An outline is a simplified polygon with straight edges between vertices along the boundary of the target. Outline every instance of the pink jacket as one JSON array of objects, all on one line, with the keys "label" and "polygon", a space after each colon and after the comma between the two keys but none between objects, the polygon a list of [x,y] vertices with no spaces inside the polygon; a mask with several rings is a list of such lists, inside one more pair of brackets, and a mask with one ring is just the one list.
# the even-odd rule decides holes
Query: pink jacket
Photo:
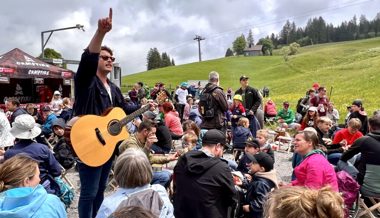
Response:
[{"label": "pink jacket", "polygon": [[164,115],[165,125],[169,128],[170,132],[171,132],[177,135],[183,135],[183,131],[179,116],[178,117],[178,112],[172,111],[170,111]]},{"label": "pink jacket", "polygon": [[267,100],[269,101],[265,104],[264,109],[264,111],[266,114],[274,116],[277,115],[276,107],[274,102],[270,100]]},{"label": "pink jacket", "polygon": [[296,180],[292,181],[292,186],[304,186],[310,188],[319,189],[327,185],[331,185],[332,189],[338,192],[338,187],[336,174],[333,168],[324,156],[320,154],[313,154],[302,161],[300,165],[296,167],[294,171],[296,176]]}]

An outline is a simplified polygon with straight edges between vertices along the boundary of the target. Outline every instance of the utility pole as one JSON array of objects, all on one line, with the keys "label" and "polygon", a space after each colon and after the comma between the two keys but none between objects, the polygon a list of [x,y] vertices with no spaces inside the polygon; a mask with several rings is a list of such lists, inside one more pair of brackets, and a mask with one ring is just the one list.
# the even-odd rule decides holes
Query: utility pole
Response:
[{"label": "utility pole", "polygon": [[195,35],[197,36],[193,39],[198,41],[198,46],[199,58],[199,62],[203,61],[201,59],[201,51],[200,42],[201,40],[205,40],[205,38],[198,35]]}]

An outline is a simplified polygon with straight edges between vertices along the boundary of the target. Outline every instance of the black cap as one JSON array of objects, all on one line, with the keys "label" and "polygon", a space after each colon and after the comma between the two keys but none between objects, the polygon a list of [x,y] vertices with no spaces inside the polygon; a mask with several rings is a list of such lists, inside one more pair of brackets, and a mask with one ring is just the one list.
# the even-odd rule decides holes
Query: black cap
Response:
[{"label": "black cap", "polygon": [[221,131],[216,129],[210,129],[212,130],[208,130],[204,135],[202,139],[202,144],[205,145],[210,145],[220,143],[223,145],[227,144],[226,143],[226,138],[225,134]]},{"label": "black cap", "polygon": [[258,148],[260,147],[258,140],[252,137],[248,137],[245,144],[246,144],[247,147],[251,147]]},{"label": "black cap", "polygon": [[243,74],[240,78],[240,81],[245,80],[250,78],[244,75]]},{"label": "black cap", "polygon": [[361,108],[362,106],[362,101],[359,99],[357,99],[353,101],[352,104],[353,105],[355,105]]},{"label": "black cap", "polygon": [[254,155],[248,154],[246,154],[248,158],[252,163],[256,163],[260,165],[262,167],[264,167],[266,172],[267,172],[273,169],[274,165],[273,167],[274,163],[273,158],[266,153],[264,152],[259,152]]}]

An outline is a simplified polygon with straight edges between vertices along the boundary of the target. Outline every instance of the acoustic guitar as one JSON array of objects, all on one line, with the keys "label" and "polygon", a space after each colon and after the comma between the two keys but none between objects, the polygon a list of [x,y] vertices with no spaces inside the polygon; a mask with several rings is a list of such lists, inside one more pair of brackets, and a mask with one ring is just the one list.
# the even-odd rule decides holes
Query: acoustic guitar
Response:
[{"label": "acoustic guitar", "polygon": [[150,105],[146,105],[127,116],[123,109],[116,107],[109,110],[103,116],[91,115],[85,115],[78,118],[73,118],[75,120],[70,129],[70,142],[75,153],[82,162],[89,166],[95,167],[100,166],[107,162],[113,154],[116,146],[122,141],[128,138],[129,134],[126,128],[126,124],[149,109]]},{"label": "acoustic guitar", "polygon": [[[76,156],[84,163],[89,166],[97,167],[102,165],[109,160],[118,144],[129,137],[129,134],[126,128],[126,124],[149,109],[150,105],[149,104],[126,116],[125,112],[120,108],[116,107],[106,111],[103,116],[87,115],[72,118],[67,124],[65,130],[65,139],[68,144],[71,145]],[[161,105],[163,102],[168,101],[168,97],[164,91],[160,91],[157,95],[156,102]]]}]

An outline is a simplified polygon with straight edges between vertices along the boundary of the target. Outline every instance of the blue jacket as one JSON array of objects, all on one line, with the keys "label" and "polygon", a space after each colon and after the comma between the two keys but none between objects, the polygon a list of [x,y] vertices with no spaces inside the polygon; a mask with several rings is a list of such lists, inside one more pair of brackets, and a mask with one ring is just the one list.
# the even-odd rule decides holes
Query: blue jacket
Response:
[{"label": "blue jacket", "polygon": [[31,140],[20,140],[10,149],[6,151],[4,155],[4,159],[6,160],[20,153],[26,153],[32,158],[39,162],[40,176],[42,182],[47,179],[49,173],[52,177],[56,177],[61,175],[61,168],[58,162],[55,158],[53,154],[46,145],[35,142]]},{"label": "blue jacket", "polygon": [[42,133],[46,135],[48,135],[52,133],[53,132],[52,127],[52,125],[53,121],[57,119],[57,116],[53,113],[52,113],[47,116],[46,120],[42,126]]},{"label": "blue jacket", "polygon": [[245,143],[248,137],[252,137],[252,135],[250,131],[250,129],[240,126],[234,128],[233,133],[233,147],[236,148],[243,148],[245,147]]},{"label": "blue jacket", "polygon": [[26,187],[14,188],[1,193],[0,194],[0,218],[63,218],[67,217],[65,209],[63,204],[56,195],[48,194],[46,191],[41,185],[34,187]]},{"label": "blue jacket", "polygon": [[87,48],[82,55],[78,70],[76,74],[74,79],[75,85],[75,103],[73,109],[73,116],[85,115],[87,114],[102,115],[108,108],[113,107],[121,107],[128,114],[134,111],[140,107],[139,105],[127,105],[123,97],[120,89],[114,84],[108,80],[109,85],[111,90],[112,102],[106,89],[101,81],[96,75],[98,63],[99,55],[98,53],[90,53]]}]

